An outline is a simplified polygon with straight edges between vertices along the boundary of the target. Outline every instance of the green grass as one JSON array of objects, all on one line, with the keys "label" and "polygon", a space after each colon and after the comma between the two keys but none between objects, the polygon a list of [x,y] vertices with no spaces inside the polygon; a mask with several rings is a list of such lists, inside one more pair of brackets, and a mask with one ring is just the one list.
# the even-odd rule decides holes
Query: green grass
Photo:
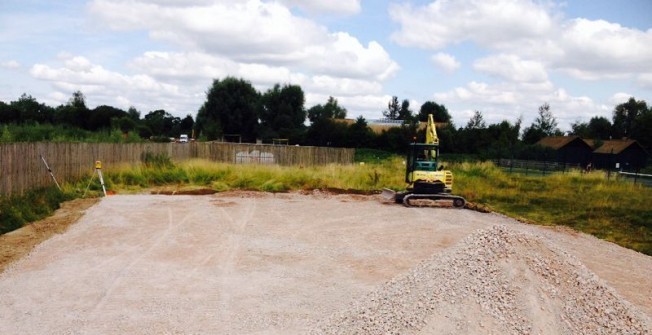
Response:
[{"label": "green grass", "polygon": [[0,234],[15,230],[27,224],[44,218],[50,215],[59,207],[61,203],[78,197],[71,187],[65,187],[62,192],[54,186],[52,187],[42,188],[30,191],[23,195],[10,197],[0,197]]},{"label": "green grass", "polygon": [[146,188],[151,186],[178,185],[197,186],[211,188],[221,191],[236,189],[242,189],[281,192],[293,190],[306,190],[328,188],[332,188],[348,190],[371,191],[379,190],[386,185],[393,185],[399,188],[402,184],[402,174],[397,174],[391,169],[394,164],[392,160],[377,164],[331,165],[312,167],[289,167],[258,165],[236,165],[210,162],[202,160],[190,160],[176,165],[165,167],[152,167],[142,166],[135,168],[126,168],[116,171],[105,173],[106,179],[119,189],[132,189],[136,187]]},{"label": "green grass", "polygon": [[[454,193],[464,196],[470,202],[527,222],[545,225],[560,225],[572,228],[647,254],[652,254],[652,189],[613,178],[609,180],[599,171],[587,174],[576,171],[538,176],[529,176],[505,172],[491,163],[462,162],[445,164],[455,175]],[[324,188],[373,192],[386,187],[396,190],[405,189],[403,157],[386,155],[382,160],[376,158],[379,153],[370,152],[365,159],[351,165],[331,165],[311,167],[284,167],[273,165],[237,165],[197,160],[174,164],[164,157],[156,156],[143,157],[143,165],[105,172],[105,181],[108,189],[121,193],[142,191],[157,186],[171,186],[194,188],[208,188],[218,191],[241,189],[275,192],[320,189]],[[60,202],[85,195],[99,196],[101,191],[99,182],[86,179],[64,187],[64,193],[52,188],[30,192],[22,197],[0,199],[0,231],[5,232],[47,215],[57,208]],[[89,184],[90,191],[84,191]]]},{"label": "green grass", "polygon": [[527,176],[507,173],[489,163],[462,164],[452,166],[456,180],[455,192],[466,197],[470,201],[484,205],[498,212],[529,222],[547,225],[563,225],[647,254],[652,256],[652,210],[649,205],[652,201],[652,189],[613,178],[608,180],[603,172],[598,171],[587,174],[576,171],[557,173],[546,176]]}]

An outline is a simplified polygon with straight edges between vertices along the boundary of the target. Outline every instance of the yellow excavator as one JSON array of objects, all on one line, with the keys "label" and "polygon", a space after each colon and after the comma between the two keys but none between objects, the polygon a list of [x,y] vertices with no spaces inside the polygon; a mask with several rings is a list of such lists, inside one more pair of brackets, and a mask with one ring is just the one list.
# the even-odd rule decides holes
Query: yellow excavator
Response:
[{"label": "yellow excavator", "polygon": [[453,177],[451,171],[445,170],[438,164],[439,152],[439,142],[432,114],[429,114],[426,130],[426,138],[425,143],[411,143],[406,158],[406,164],[405,181],[408,185],[406,191],[400,192],[395,192],[389,189],[383,189],[382,196],[389,200],[393,199],[397,203],[401,203],[409,207],[413,205],[409,202],[413,200],[452,201],[453,207],[462,208],[466,204],[466,200],[460,196],[452,195]]}]

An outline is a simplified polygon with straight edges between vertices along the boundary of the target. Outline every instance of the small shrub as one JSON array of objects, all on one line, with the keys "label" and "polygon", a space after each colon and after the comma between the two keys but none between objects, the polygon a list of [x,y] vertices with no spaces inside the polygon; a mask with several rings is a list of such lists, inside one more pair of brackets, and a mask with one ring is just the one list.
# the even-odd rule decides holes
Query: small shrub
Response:
[{"label": "small shrub", "polygon": [[141,160],[146,167],[149,168],[161,169],[172,168],[174,167],[170,157],[165,153],[154,154],[154,153],[147,151],[141,155]]}]

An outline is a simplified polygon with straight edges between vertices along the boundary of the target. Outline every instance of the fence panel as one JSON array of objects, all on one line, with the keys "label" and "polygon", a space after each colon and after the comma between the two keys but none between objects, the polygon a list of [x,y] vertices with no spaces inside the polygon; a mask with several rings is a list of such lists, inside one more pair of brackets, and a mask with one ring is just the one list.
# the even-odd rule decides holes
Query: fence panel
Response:
[{"label": "fence panel", "polygon": [[0,195],[21,194],[33,188],[51,185],[52,181],[41,158],[43,156],[59,181],[75,180],[93,172],[95,160],[100,160],[106,170],[126,164],[131,165],[139,164],[143,153],[166,154],[174,161],[178,162],[194,158],[237,164],[267,164],[312,166],[310,165],[343,164],[352,164],[355,150],[347,148],[311,147],[294,146],[243,144],[208,142],[179,144],[175,143],[135,143],[125,144],[103,143],[53,143],[37,142],[35,143],[12,143],[0,144]]}]

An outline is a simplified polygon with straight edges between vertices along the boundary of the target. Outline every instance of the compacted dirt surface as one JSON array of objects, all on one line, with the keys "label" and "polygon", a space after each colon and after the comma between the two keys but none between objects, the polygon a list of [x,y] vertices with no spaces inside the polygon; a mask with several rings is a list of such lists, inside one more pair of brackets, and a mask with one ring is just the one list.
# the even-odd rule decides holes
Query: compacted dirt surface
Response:
[{"label": "compacted dirt surface", "polygon": [[652,303],[652,258],[568,229],[548,228],[523,224],[500,215],[440,207],[409,208],[381,201],[378,196],[336,195],[317,191],[308,193],[273,194],[250,192],[229,192],[210,195],[120,195],[103,198],[67,230],[37,245],[31,252],[10,263],[0,275],[0,334],[650,334]]}]

